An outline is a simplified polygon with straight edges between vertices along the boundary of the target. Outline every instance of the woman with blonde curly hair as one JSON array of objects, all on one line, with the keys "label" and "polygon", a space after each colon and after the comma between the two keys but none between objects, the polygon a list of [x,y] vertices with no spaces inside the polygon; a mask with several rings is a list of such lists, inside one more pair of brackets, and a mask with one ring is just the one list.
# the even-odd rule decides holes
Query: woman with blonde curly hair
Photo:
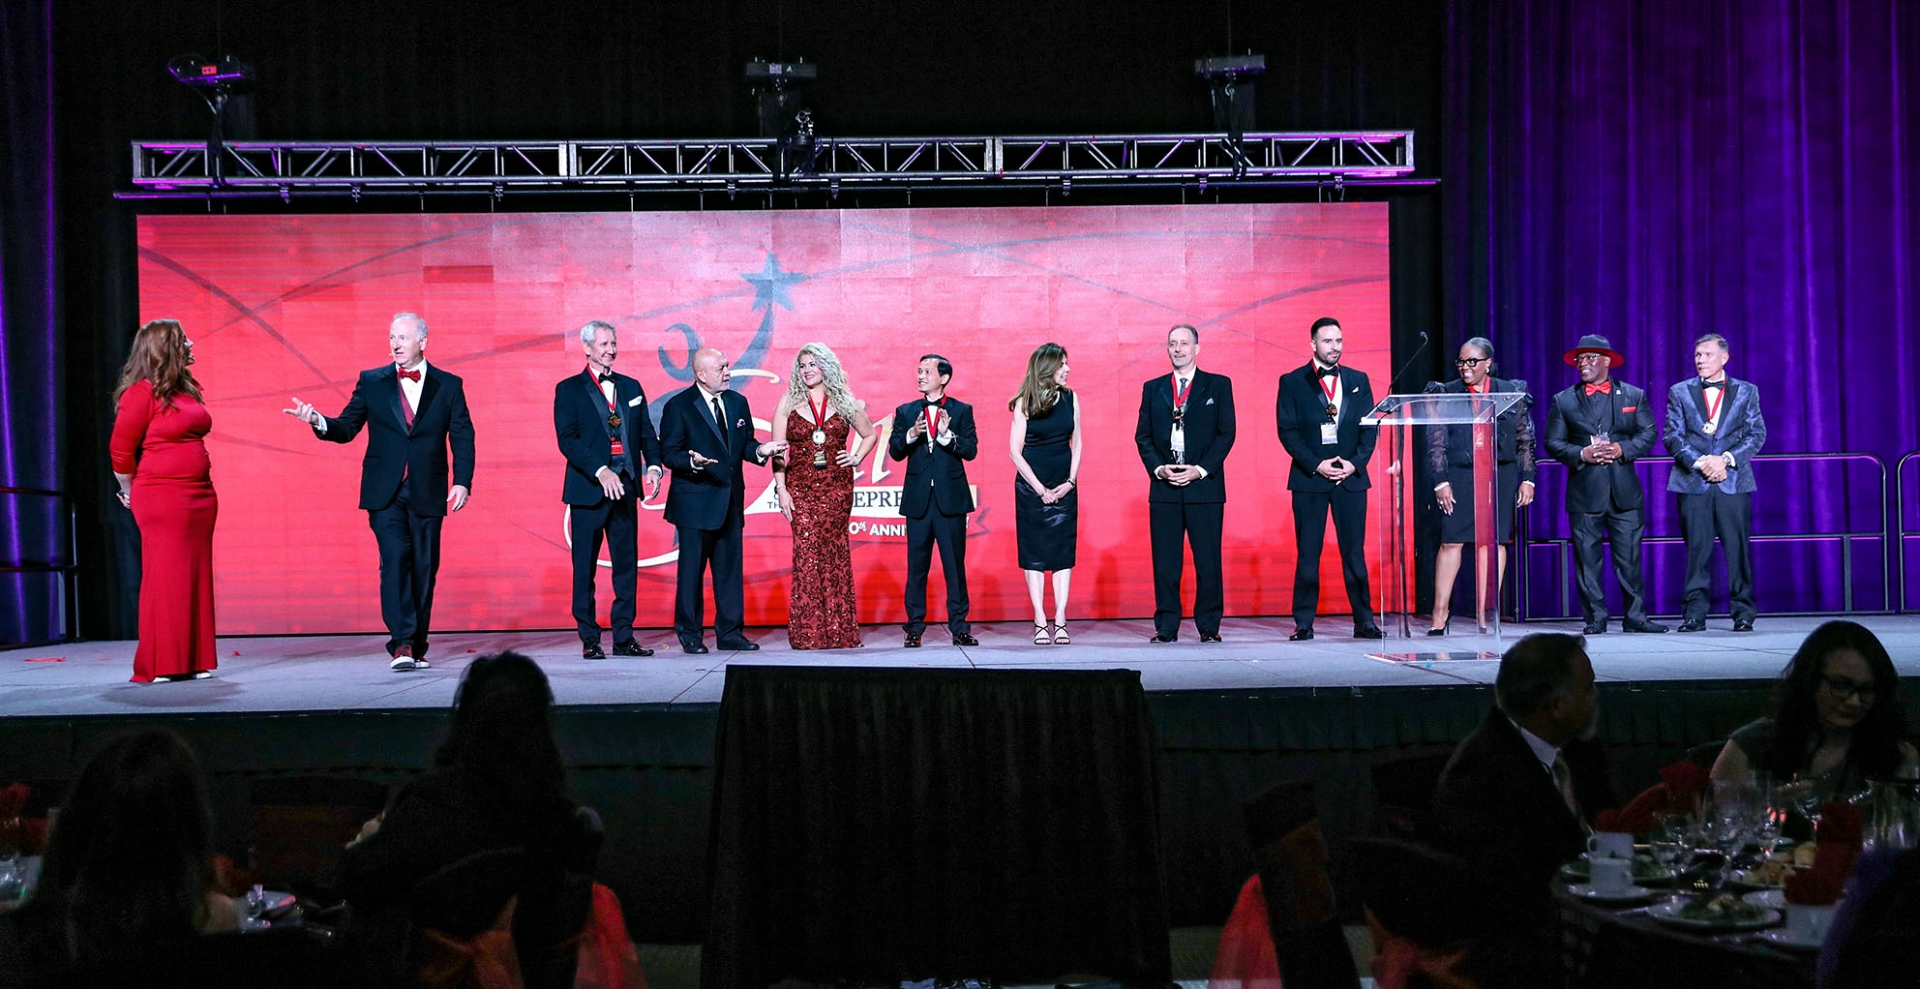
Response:
[{"label": "woman with blonde curly hair", "polygon": [[117,411],[109,448],[120,502],[132,511],[141,536],[142,574],[133,683],[202,678],[216,667],[212,541],[219,504],[210,477],[210,461],[203,441],[211,427],[211,417],[191,369],[194,347],[177,320],[163,319],[146,323],[136,333],[115,394]]},{"label": "woman with blonde curly hair", "polygon": [[[783,515],[792,523],[792,561],[789,642],[794,649],[848,648],[861,645],[854,595],[848,529],[855,472],[878,438],[862,404],[850,392],[841,363],[828,346],[814,341],[803,346],[794,359],[789,376],[789,388],[773,412],[773,440],[790,443],[787,451],[773,460],[774,486]],[[855,450],[846,448],[850,434],[859,436]]]},{"label": "woman with blonde curly hair", "polygon": [[[1082,449],[1078,396],[1065,386],[1069,372],[1067,351],[1051,341],[1032,352],[1020,392],[1008,403],[1013,414],[1009,449],[1016,469],[1015,510],[1019,565],[1023,570],[1034,613],[1034,644],[1070,644],[1067,623],[1067,601],[1077,548],[1077,477]],[[1044,608],[1046,573],[1051,571],[1056,619],[1049,629]]]}]

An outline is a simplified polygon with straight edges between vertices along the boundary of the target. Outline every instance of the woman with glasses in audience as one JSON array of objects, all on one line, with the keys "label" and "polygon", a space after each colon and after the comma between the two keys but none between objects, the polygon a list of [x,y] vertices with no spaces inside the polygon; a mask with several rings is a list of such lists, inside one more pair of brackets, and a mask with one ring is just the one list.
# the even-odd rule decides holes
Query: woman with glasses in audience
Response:
[{"label": "woman with glasses in audience", "polygon": [[1920,755],[1905,739],[1906,723],[1897,695],[1899,680],[1886,649],[1869,629],[1852,621],[1836,620],[1822,624],[1807,637],[1788,665],[1776,689],[1773,714],[1735,730],[1711,769],[1712,779],[1744,780],[1757,771],[1769,773],[1778,782],[1799,781],[1823,797],[1848,794],[1863,787],[1869,778],[1912,777],[1920,772]]},{"label": "woman with glasses in audience", "polygon": [[165,731],[151,730],[117,736],[89,760],[69,792],[49,841],[36,890],[23,906],[0,918],[0,985],[68,984],[82,966],[98,966],[194,935],[237,930],[239,914],[233,901],[215,891],[210,809],[192,752],[178,736]]},{"label": "woman with glasses in audience", "polygon": [[[1432,426],[1428,431],[1428,465],[1435,482],[1434,496],[1442,512],[1441,543],[1436,559],[1434,604],[1429,636],[1445,636],[1450,618],[1451,597],[1462,562],[1464,545],[1476,541],[1473,425]],[[1498,575],[1503,578],[1515,507],[1529,505],[1534,495],[1535,441],[1530,395],[1516,403],[1495,420],[1495,451],[1497,465],[1496,530]],[[1493,345],[1484,337],[1474,337],[1461,346],[1456,364],[1460,377],[1453,382],[1430,384],[1425,391],[1431,394],[1473,394],[1527,392],[1527,382],[1494,378]],[[1485,599],[1486,581],[1476,583],[1476,614],[1484,630],[1488,605]],[[1483,569],[1488,563],[1482,558],[1477,565]]]}]

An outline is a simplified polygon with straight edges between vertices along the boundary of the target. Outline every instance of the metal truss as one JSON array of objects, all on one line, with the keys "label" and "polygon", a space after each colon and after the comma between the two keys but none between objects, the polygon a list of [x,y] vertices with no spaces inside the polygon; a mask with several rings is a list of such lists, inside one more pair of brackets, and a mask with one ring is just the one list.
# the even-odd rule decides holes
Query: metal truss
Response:
[{"label": "metal truss", "polygon": [[705,191],[779,188],[852,189],[950,187],[1188,185],[1228,182],[1332,184],[1402,178],[1414,173],[1413,131],[1248,133],[1237,147],[1225,134],[919,138],[822,138],[808,154],[766,139],[521,142],[365,142],[245,141],[226,144],[211,158],[205,142],[135,141],[132,184],[143,190],[278,192],[282,195],[321,191],[359,194],[492,191]]}]

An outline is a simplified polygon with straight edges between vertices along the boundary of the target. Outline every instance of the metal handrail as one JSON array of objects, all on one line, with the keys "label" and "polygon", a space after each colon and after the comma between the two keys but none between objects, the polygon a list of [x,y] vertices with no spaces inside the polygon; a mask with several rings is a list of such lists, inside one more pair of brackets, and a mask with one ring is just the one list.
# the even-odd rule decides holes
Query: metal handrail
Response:
[{"label": "metal handrail", "polygon": [[[1810,452],[1755,455],[1751,462],[1867,461],[1879,468],[1880,528],[1870,531],[1772,533],[1752,536],[1751,542],[1840,542],[1843,577],[1841,614],[1892,614],[1904,609],[1904,600],[1897,604],[1892,584],[1894,556],[1892,535],[1896,522],[1889,509],[1889,472],[1885,461],[1876,454],[1856,452]],[[1533,539],[1528,536],[1530,509],[1518,509],[1516,515],[1518,551],[1515,555],[1516,616],[1521,620],[1567,620],[1578,617],[1573,606],[1571,539],[1556,537]],[[1560,548],[1560,616],[1528,616],[1526,588],[1530,586],[1528,549],[1534,545]],[[1879,539],[1881,549],[1883,608],[1863,613],[1853,608],[1853,541],[1857,539]],[[1685,544],[1683,536],[1644,536],[1641,545]],[[1643,458],[1632,465],[1636,470],[1642,465],[1653,466],[1672,459],[1664,456]],[[1537,467],[1552,465],[1564,469],[1566,465],[1548,457],[1537,461]],[[1783,616],[1832,614],[1828,612],[1771,612]],[[1919,455],[1910,453],[1900,464]]]},{"label": "metal handrail", "polygon": [[1908,579],[1907,540],[1920,535],[1920,529],[1907,529],[1906,522],[1905,486],[1901,483],[1902,474],[1909,463],[1920,461],[1920,450],[1906,453],[1896,464],[1892,476],[1895,504],[1896,555],[1899,578],[1899,609],[1902,613],[1912,610],[1909,597]]},{"label": "metal handrail", "polygon": [[15,560],[0,563],[0,574],[26,574],[43,573],[60,575],[62,630],[58,639],[9,644],[16,647],[75,641],[79,624],[79,593],[77,553],[78,512],[64,490],[0,486],[0,496],[52,498],[66,507],[69,526],[65,563],[43,563]]}]

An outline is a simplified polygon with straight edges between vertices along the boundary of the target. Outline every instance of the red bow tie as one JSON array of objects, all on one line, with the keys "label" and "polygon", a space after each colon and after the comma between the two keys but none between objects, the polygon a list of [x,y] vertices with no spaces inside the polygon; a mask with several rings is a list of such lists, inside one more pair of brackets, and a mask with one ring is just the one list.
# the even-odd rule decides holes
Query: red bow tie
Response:
[{"label": "red bow tie", "polygon": [[1590,396],[1597,394],[1611,394],[1611,380],[1598,383],[1590,383],[1585,385],[1585,395]]},{"label": "red bow tie", "polygon": [[397,373],[399,377],[414,381],[419,381],[422,377],[422,372],[416,369],[414,370],[398,369]]}]

